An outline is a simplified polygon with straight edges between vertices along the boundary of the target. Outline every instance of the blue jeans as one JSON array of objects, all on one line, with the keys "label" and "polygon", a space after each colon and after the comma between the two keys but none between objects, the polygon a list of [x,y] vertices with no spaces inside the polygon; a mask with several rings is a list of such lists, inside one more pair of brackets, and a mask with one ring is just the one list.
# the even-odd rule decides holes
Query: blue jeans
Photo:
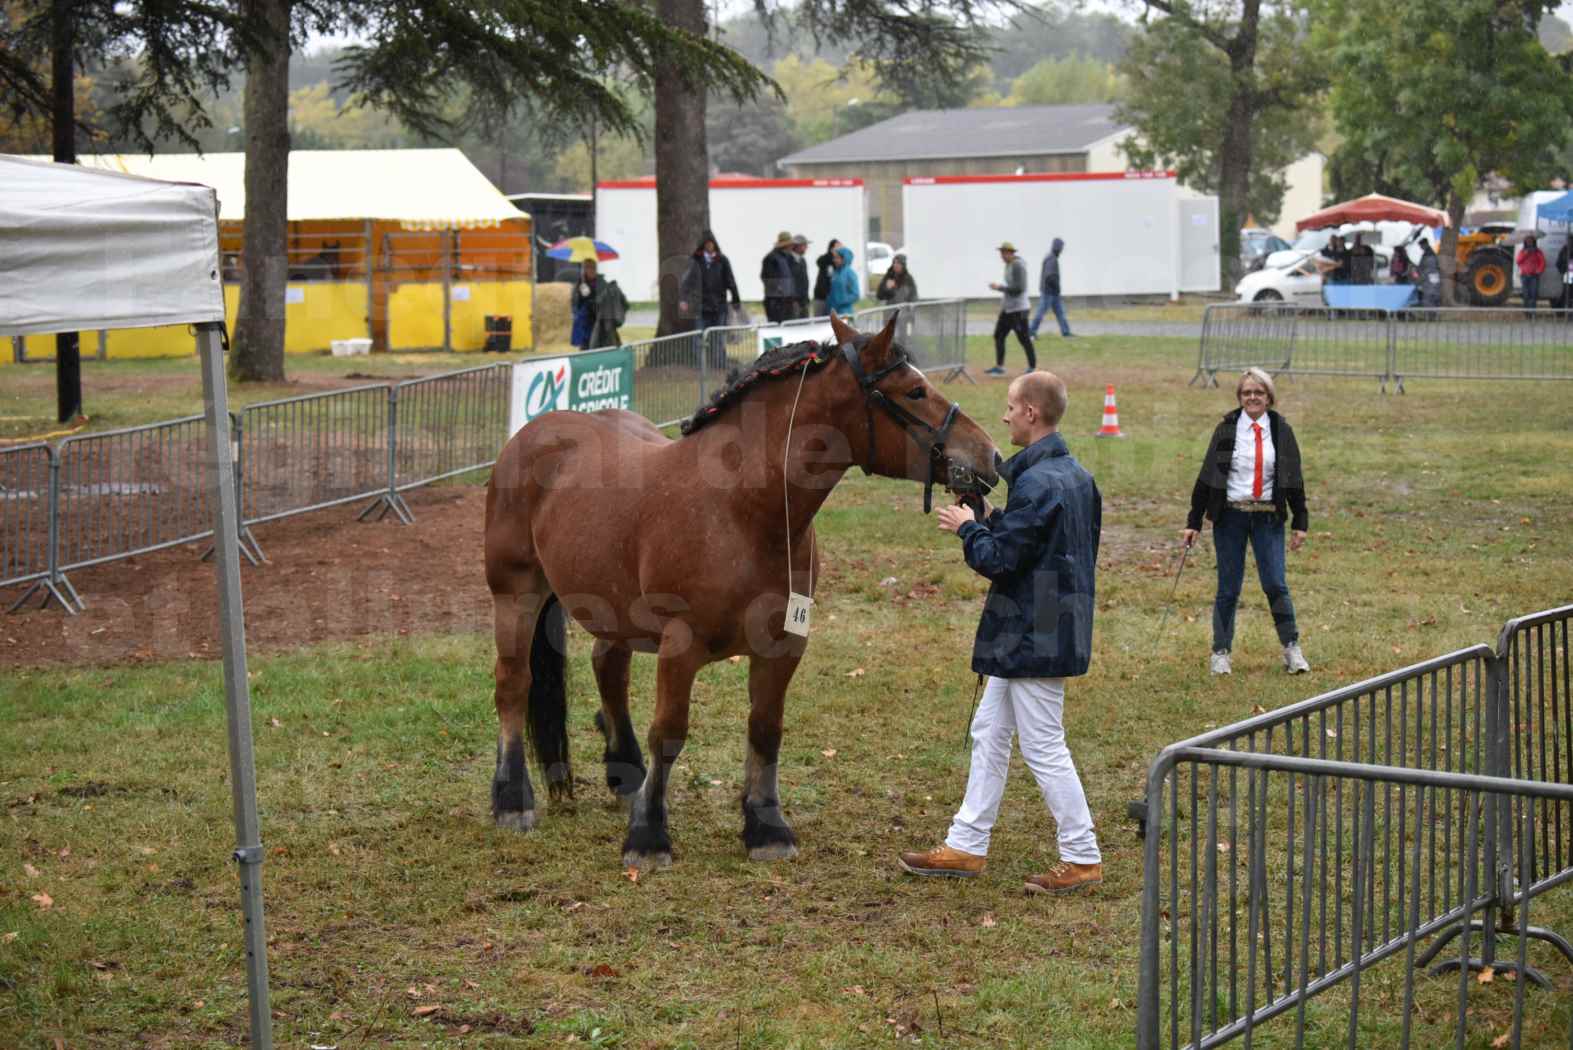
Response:
[{"label": "blue jeans", "polygon": [[1217,566],[1218,585],[1213,612],[1213,651],[1228,651],[1232,648],[1235,614],[1243,583],[1247,540],[1253,549],[1260,583],[1269,602],[1280,644],[1286,645],[1297,640],[1298,634],[1294,611],[1286,581],[1284,526],[1272,512],[1245,512],[1226,508],[1214,526],[1213,534]]},{"label": "blue jeans", "polygon": [[1540,274],[1521,275],[1522,291],[1525,309],[1529,311],[1536,311],[1538,304],[1538,294],[1540,279]]},{"label": "blue jeans", "polygon": [[1066,318],[1062,296],[1057,293],[1045,293],[1040,296],[1039,302],[1029,327],[1031,333],[1035,338],[1045,315],[1051,307],[1058,321],[1062,336],[1070,336],[1071,332]]}]

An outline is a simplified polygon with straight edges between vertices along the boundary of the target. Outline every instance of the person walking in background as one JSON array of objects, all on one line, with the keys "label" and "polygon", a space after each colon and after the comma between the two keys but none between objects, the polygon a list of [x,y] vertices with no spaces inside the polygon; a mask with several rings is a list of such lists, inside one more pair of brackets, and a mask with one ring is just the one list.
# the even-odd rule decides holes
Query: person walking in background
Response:
[{"label": "person walking in background", "polygon": [[919,297],[915,281],[907,268],[907,259],[905,254],[895,254],[886,273],[879,283],[875,296],[879,301],[895,305],[916,301]]},{"label": "person walking in background", "polygon": [[792,251],[790,259],[793,271],[793,302],[792,317],[798,319],[810,317],[810,284],[806,256],[809,241],[803,233],[797,233],[792,240]]},{"label": "person walking in background", "polygon": [[842,245],[838,239],[833,238],[828,242],[826,251],[816,258],[817,274],[813,290],[813,316],[823,316],[827,314],[831,283],[837,257],[837,249]]},{"label": "person walking in background", "polygon": [[1436,309],[1440,305],[1441,291],[1441,274],[1439,258],[1432,249],[1429,239],[1422,237],[1419,242],[1422,257],[1416,265],[1421,307]]},{"label": "person walking in background", "polygon": [[1057,237],[1052,240],[1051,251],[1044,258],[1040,273],[1040,301],[1029,327],[1030,332],[1034,339],[1038,337],[1040,325],[1047,311],[1052,309],[1057,319],[1062,337],[1072,337],[1065,313],[1061,291],[1061,281],[1060,256],[1064,247],[1064,241]]},{"label": "person walking in background", "polygon": [[1035,348],[1028,324],[1030,301],[1027,291],[1028,280],[1026,267],[1012,243],[1008,241],[999,244],[998,250],[1005,267],[1003,283],[993,282],[988,286],[1003,295],[994,333],[996,365],[984,374],[1005,375],[1005,336],[1011,332],[1015,333],[1026,354],[1029,372],[1036,368]]},{"label": "person walking in background", "polygon": [[1181,538],[1188,548],[1201,532],[1203,517],[1212,520],[1218,583],[1212,618],[1213,641],[1209,667],[1213,675],[1230,675],[1236,610],[1242,586],[1247,542],[1253,548],[1259,580],[1269,602],[1286,669],[1291,674],[1310,671],[1299,644],[1295,614],[1286,580],[1284,525],[1292,513],[1290,549],[1299,550],[1307,537],[1308,521],[1300,452],[1292,427],[1274,408],[1276,399],[1273,381],[1264,370],[1253,366],[1244,372],[1236,387],[1238,407],[1223,417],[1211,436],[1192,493],[1191,506]]},{"label": "person walking in background", "polygon": [[852,250],[845,246],[835,248],[836,258],[831,275],[827,304],[829,310],[843,317],[851,316],[861,295],[861,288],[858,276],[852,265],[854,254]]},{"label": "person walking in background", "polygon": [[767,321],[774,324],[791,319],[794,294],[794,271],[792,251],[792,235],[787,231],[779,231],[773,249],[762,259],[761,278],[763,289],[763,304]]},{"label": "person walking in background", "polygon": [[679,317],[696,322],[700,329],[725,325],[728,295],[734,308],[741,308],[741,300],[729,260],[721,251],[712,232],[705,229],[680,285]]},{"label": "person walking in background", "polygon": [[1546,260],[1543,251],[1539,248],[1535,235],[1531,234],[1525,238],[1523,246],[1517,256],[1517,263],[1520,274],[1524,306],[1527,312],[1534,312],[1537,308],[1540,279],[1546,268]]},{"label": "person walking in background", "polygon": [[1374,283],[1375,265],[1375,254],[1372,247],[1364,243],[1362,233],[1355,233],[1353,246],[1348,250],[1347,256],[1348,282],[1357,285],[1370,285]]},{"label": "person walking in background", "polygon": [[581,262],[581,275],[571,294],[572,325],[571,334],[571,344],[581,351],[592,347],[597,319],[597,304],[603,292],[605,278],[599,275],[597,260],[590,258]]},{"label": "person walking in background", "polygon": [[967,566],[991,582],[973,646],[971,668],[987,681],[971,726],[972,754],[964,796],[943,844],[926,852],[902,852],[898,865],[910,875],[974,877],[982,873],[1009,771],[1013,736],[1056,824],[1059,863],[1024,882],[1028,893],[1066,893],[1102,882],[1101,856],[1087,799],[1066,742],[1063,716],[1066,678],[1086,674],[1091,662],[1096,563],[1101,531],[1101,497],[1093,477],[1071,455],[1058,429],[1069,400],[1064,382],[1049,372],[1029,372],[1010,383],[1004,418],[1012,444],[1021,448],[999,471],[1008,483],[1008,500],[1002,511],[984,503],[982,522],[963,504],[938,509],[939,528],[959,536]]}]

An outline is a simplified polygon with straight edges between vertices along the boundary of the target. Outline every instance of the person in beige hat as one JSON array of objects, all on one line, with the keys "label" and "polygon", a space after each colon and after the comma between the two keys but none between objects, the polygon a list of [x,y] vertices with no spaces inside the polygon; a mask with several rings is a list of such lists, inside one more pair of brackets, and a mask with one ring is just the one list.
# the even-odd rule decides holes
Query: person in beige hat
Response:
[{"label": "person in beige hat", "polygon": [[800,319],[810,317],[810,285],[806,255],[810,241],[803,233],[797,233],[792,239],[792,254],[791,259],[794,278],[793,317]]},{"label": "person in beige hat", "polygon": [[996,355],[996,365],[984,373],[990,375],[1004,375],[1005,341],[1007,333],[1014,332],[1026,353],[1029,372],[1036,368],[1035,349],[1029,325],[1030,304],[1027,269],[1012,242],[1004,241],[997,247],[1005,267],[1003,283],[991,283],[989,287],[1002,294],[1001,308],[994,332]]},{"label": "person in beige hat", "polygon": [[794,312],[795,287],[792,245],[793,239],[791,232],[783,230],[778,233],[774,247],[762,260],[761,277],[766,318],[772,324],[792,319]]}]

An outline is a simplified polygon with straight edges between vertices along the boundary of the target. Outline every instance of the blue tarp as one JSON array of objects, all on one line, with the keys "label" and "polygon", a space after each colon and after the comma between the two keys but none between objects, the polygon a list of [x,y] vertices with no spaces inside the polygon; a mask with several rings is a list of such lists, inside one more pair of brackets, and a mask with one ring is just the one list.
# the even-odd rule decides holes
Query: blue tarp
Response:
[{"label": "blue tarp", "polygon": [[1568,222],[1573,221],[1573,191],[1541,204],[1535,209],[1538,220],[1556,222]]},{"label": "blue tarp", "polygon": [[1333,308],[1396,311],[1408,307],[1415,295],[1416,289],[1409,285],[1370,285],[1324,284],[1323,295],[1326,304]]}]

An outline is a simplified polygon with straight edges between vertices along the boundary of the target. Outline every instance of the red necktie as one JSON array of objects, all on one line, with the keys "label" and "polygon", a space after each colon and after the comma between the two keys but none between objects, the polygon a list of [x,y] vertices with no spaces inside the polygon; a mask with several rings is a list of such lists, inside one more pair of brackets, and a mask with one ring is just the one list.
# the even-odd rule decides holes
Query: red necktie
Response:
[{"label": "red necktie", "polygon": [[1263,490],[1263,439],[1261,425],[1253,422],[1252,427],[1255,437],[1255,456],[1252,494],[1253,500],[1261,500]]}]

